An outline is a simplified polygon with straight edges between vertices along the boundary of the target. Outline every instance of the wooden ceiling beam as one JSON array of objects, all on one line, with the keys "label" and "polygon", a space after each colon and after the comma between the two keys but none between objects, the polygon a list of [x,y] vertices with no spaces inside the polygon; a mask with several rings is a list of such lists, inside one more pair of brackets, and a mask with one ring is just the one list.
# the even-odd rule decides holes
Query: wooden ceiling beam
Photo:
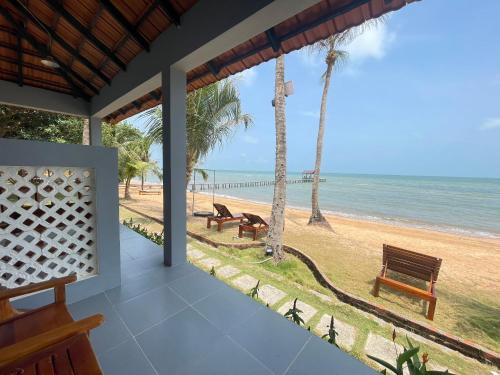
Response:
[{"label": "wooden ceiling beam", "polygon": [[[30,21],[32,21],[34,25],[41,29],[45,33],[50,33],[49,37],[54,40],[75,59],[82,63],[83,65],[95,74],[97,74],[103,81],[109,85],[112,81],[93,65],[89,60],[84,57],[80,55],[79,51],[76,50],[60,37],[52,30],[51,26],[46,24],[39,19],[34,17],[32,13],[27,11],[20,3],[15,0],[9,0],[10,4],[13,6],[26,17],[28,17]],[[43,25],[43,28],[40,26]],[[85,80],[86,82],[89,80]]]},{"label": "wooden ceiling beam", "polygon": [[[19,51],[18,50],[18,48],[17,44],[15,45],[3,42],[4,41],[0,41],[0,48],[3,48],[11,50],[15,52]],[[25,48],[22,48],[22,53],[26,55],[38,58],[43,58],[44,56],[34,51],[29,50]]]},{"label": "wooden ceiling beam", "polygon": [[169,0],[160,0],[160,6],[167,16],[168,19],[178,27],[182,26],[181,25],[180,17],[179,15],[172,5]]},{"label": "wooden ceiling beam", "polygon": [[265,31],[266,36],[271,45],[274,52],[279,52],[279,51],[281,48],[281,40],[278,38],[274,29],[274,27],[271,28]]},{"label": "wooden ceiling beam", "polygon": [[[50,54],[46,46],[42,44],[33,36],[25,30],[21,24],[16,21],[12,15],[10,10],[0,5],[0,14],[16,29],[19,36],[24,39],[35,49],[44,56],[49,56]],[[73,80],[70,75],[70,72],[67,66],[61,61],[54,57],[53,56],[55,63],[56,61],[59,66],[60,67],[54,70],[59,72],[67,82],[71,88],[75,96],[79,96],[83,98],[89,102],[90,98]],[[75,77],[78,77],[75,72]]]},{"label": "wooden ceiling beam", "polygon": [[126,31],[126,32],[136,40],[140,46],[148,52],[150,51],[150,47],[149,43],[138,31],[136,26],[130,23],[126,17],[122,14],[118,8],[116,8],[110,0],[101,0],[101,3],[104,7],[111,15]]},{"label": "wooden ceiling beam", "polygon": [[107,46],[94,36],[88,28],[83,25],[72,15],[68,12],[58,0],[45,0],[55,12],[59,14],[73,27],[83,35],[96,47],[106,56],[112,61],[121,69],[125,71],[126,69],[126,64],[117,57],[114,52],[110,50]]}]

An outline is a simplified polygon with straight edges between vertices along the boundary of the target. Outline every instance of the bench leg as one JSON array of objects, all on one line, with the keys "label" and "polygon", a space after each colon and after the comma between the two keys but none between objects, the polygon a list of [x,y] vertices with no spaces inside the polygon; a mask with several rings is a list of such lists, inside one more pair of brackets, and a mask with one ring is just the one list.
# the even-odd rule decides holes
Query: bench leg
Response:
[{"label": "bench leg", "polygon": [[380,280],[378,276],[377,277],[374,286],[373,290],[373,294],[376,298],[377,297],[379,296],[380,286]]},{"label": "bench leg", "polygon": [[257,237],[258,230],[257,232],[256,228],[254,231],[253,229],[253,241],[256,241]]},{"label": "bench leg", "polygon": [[437,298],[434,298],[429,301],[427,319],[432,320],[434,319],[435,310],[436,308]]},{"label": "bench leg", "polygon": [[210,229],[211,227],[211,219],[209,218],[207,218],[207,229]]},{"label": "bench leg", "polygon": [[241,238],[243,237],[243,230],[241,226],[239,228],[238,237]]},{"label": "bench leg", "polygon": [[220,232],[221,232],[223,228],[223,224],[222,222],[218,222],[217,225],[217,231]]}]

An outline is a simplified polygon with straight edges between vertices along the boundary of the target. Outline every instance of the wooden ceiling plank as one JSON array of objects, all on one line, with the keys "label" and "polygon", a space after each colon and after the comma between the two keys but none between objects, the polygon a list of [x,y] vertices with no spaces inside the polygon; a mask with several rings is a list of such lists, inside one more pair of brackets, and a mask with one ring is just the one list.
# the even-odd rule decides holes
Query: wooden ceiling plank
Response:
[{"label": "wooden ceiling plank", "polygon": [[59,14],[72,26],[82,34],[93,44],[105,55],[112,61],[121,69],[125,71],[126,69],[126,64],[122,61],[106,46],[93,35],[88,28],[83,25],[70,13],[60,4],[58,0],[46,0],[47,4],[49,4],[52,9]]},{"label": "wooden ceiling plank", "polygon": [[[80,62],[91,71],[99,76],[103,81],[109,85],[112,81],[92,64],[89,60],[84,57],[80,55],[79,51],[76,50],[71,46],[54,31],[51,26],[46,24],[39,19],[34,17],[32,13],[27,11],[26,8],[21,5],[15,0],[9,0],[10,4],[16,8],[20,12],[25,16],[29,18],[33,23],[45,33],[49,32],[49,37],[56,41],[57,43],[71,55],[73,59],[76,59]],[[72,64],[68,65],[71,67]],[[43,25],[43,28],[40,26]]]},{"label": "wooden ceiling plank", "polygon": [[17,54],[18,74],[18,84],[19,86],[23,86],[24,82],[23,71],[23,67],[24,63],[23,58],[22,39],[18,34],[17,39]]},{"label": "wooden ceiling plank", "polygon": [[169,0],[160,0],[160,6],[167,16],[171,22],[175,24],[178,27],[182,26],[181,25],[180,17],[179,15],[172,5]]},{"label": "wooden ceiling plank", "polygon": [[144,49],[148,52],[150,51],[150,47],[149,42],[137,31],[137,26],[130,23],[127,19],[120,11],[118,8],[116,8],[110,0],[101,0],[101,3],[105,8],[118,23],[125,29],[127,33],[135,39],[139,44]]},{"label": "wooden ceiling plank", "polygon": [[[40,53],[45,56],[51,55],[50,54],[46,46],[42,44],[34,37],[25,30],[22,25],[17,22],[12,15],[11,11],[0,5],[0,13],[17,31],[18,35],[27,41],[34,48]],[[57,69],[73,90],[73,95],[82,97],[89,102],[90,98],[73,80],[68,73],[68,69],[62,61],[60,61],[54,57],[54,60],[60,65]]]}]

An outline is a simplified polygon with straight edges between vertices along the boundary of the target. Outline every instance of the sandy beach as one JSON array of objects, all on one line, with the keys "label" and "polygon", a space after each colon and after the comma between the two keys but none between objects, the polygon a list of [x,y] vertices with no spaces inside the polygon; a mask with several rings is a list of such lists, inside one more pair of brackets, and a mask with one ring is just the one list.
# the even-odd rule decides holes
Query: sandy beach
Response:
[{"label": "sandy beach", "polygon": [[[403,314],[480,343],[498,351],[500,346],[498,328],[500,313],[500,274],[498,270],[500,262],[500,239],[470,237],[422,229],[410,228],[342,217],[330,214],[325,215],[334,231],[307,225],[309,212],[303,209],[287,208],[284,241],[310,255],[333,282],[340,288],[395,310]],[[428,322],[422,314],[426,307],[422,301],[388,290],[382,290],[379,298],[373,297],[370,293],[373,282],[381,267],[382,257],[382,246],[385,243],[443,258],[443,263],[437,286],[438,301],[435,322]],[[251,240],[237,238],[237,224],[227,226],[221,234],[214,228],[207,230],[206,219],[191,217],[192,194],[186,196],[188,209],[187,221],[189,230],[223,242],[238,242]],[[234,213],[251,212],[269,218],[271,205],[217,196],[215,201],[224,204]],[[162,216],[162,195],[139,196],[133,189],[133,199],[122,203],[158,218]],[[213,196],[202,194],[195,194],[195,210],[211,210]]]}]

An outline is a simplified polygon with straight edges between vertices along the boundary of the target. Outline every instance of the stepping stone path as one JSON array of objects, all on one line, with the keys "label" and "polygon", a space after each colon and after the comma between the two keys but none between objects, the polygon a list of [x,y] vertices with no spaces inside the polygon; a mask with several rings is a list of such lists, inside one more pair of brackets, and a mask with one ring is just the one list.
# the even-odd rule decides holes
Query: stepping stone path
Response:
[{"label": "stepping stone path", "polygon": [[233,280],[232,283],[241,289],[245,291],[248,291],[256,285],[258,280],[251,276],[245,274]]},{"label": "stepping stone path", "polygon": [[[303,320],[305,325],[316,313],[318,311],[313,307],[299,300],[297,302],[297,308],[303,311],[300,315]],[[289,309],[293,307],[293,300],[287,302],[278,309],[278,313],[284,315]]]},{"label": "stepping stone path", "polygon": [[217,269],[217,276],[221,277],[222,278],[229,278],[241,272],[240,271],[238,268],[237,268],[230,265],[226,265]]},{"label": "stepping stone path", "polygon": [[[334,323],[335,329],[338,334],[336,338],[336,343],[341,347],[347,350],[351,350],[355,342],[357,329],[352,326],[337,319],[334,319]],[[329,330],[331,321],[331,316],[324,314],[316,327],[316,331],[322,335],[327,334]]]},{"label": "stepping stone path", "polygon": [[258,297],[265,303],[271,305],[269,306],[273,305],[285,297],[287,294],[279,289],[271,285],[265,285],[259,288]]},{"label": "stepping stone path", "polygon": [[187,250],[187,254],[189,258],[194,259],[199,259],[205,257],[206,254],[203,252],[199,250],[192,248],[191,248]]},{"label": "stepping stone path", "polygon": [[[367,339],[366,344],[364,349],[365,353],[381,359],[391,364],[396,363],[396,359],[399,353],[403,353],[403,348],[400,344],[395,344],[391,341],[381,336],[374,334],[370,332]],[[407,369],[405,369],[404,374],[408,375],[409,373]],[[381,369],[383,367],[379,366]]]},{"label": "stepping stone path", "polygon": [[221,261],[217,259],[213,258],[206,258],[199,261],[199,262],[202,267],[207,268],[218,267],[221,263]]}]

